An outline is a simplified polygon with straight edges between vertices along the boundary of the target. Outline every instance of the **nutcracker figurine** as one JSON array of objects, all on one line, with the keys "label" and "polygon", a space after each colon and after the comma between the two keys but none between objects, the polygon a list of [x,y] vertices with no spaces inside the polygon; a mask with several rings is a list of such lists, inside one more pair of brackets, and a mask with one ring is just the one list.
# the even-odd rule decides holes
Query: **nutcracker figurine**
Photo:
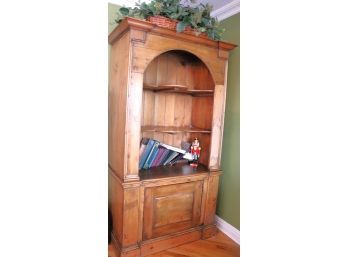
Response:
[{"label": "nutcracker figurine", "polygon": [[198,160],[200,156],[201,147],[199,146],[199,142],[197,138],[195,138],[191,146],[190,153],[192,154],[193,158],[192,162],[189,164],[193,167],[197,167],[198,165]]}]

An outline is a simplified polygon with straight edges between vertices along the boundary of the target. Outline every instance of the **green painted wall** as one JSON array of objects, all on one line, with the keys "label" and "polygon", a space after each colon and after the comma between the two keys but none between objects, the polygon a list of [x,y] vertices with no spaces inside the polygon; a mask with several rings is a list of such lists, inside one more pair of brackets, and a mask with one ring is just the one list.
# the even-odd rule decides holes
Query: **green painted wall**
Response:
[{"label": "green painted wall", "polygon": [[115,28],[117,24],[114,21],[116,17],[116,13],[120,7],[120,6],[114,4],[108,3],[108,34]]},{"label": "green painted wall", "polygon": [[[239,74],[240,70],[239,65],[239,46],[231,52],[229,60],[228,83],[226,107],[223,144],[222,157],[222,168],[224,172],[221,178],[218,198],[217,213],[219,217],[220,217],[238,229],[240,229],[240,188],[239,184],[240,180],[240,164],[239,160],[240,154],[239,150],[240,142],[239,138],[240,132],[239,126],[240,122],[239,110]],[[221,27],[225,28],[226,30],[222,39],[236,44],[239,45],[240,35],[239,37],[240,14],[237,14],[221,22]],[[116,26],[114,20],[116,16],[116,12],[119,8],[119,6],[108,3],[108,28],[109,34]],[[109,57],[110,55],[110,45],[109,47]]]},{"label": "green painted wall", "polygon": [[[221,163],[223,172],[220,181],[217,209],[217,215],[236,228],[240,230],[240,47],[236,47],[230,54],[229,59],[228,80],[228,84],[226,100],[226,105],[223,142]],[[231,42],[240,46],[240,13],[226,19],[221,22],[221,27],[226,29],[222,40]]]},{"label": "green painted wall", "polygon": [[[116,14],[120,6],[113,4],[108,3],[108,33],[109,35],[112,31],[117,25],[118,24],[114,21],[116,17]],[[111,46],[112,45],[108,44],[108,73],[109,75],[110,60]]]}]

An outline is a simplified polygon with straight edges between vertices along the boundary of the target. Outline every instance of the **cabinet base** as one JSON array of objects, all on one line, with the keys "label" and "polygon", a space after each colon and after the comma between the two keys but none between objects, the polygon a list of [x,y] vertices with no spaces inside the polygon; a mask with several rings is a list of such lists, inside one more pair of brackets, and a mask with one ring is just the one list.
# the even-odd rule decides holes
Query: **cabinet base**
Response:
[{"label": "cabinet base", "polygon": [[112,233],[112,243],[115,247],[116,257],[141,257],[146,256],[172,248],[188,243],[202,239],[206,239],[212,237],[217,233],[217,229],[215,223],[214,225],[204,226],[199,227],[190,229],[185,231],[161,237],[140,242],[136,245],[128,247],[121,247],[118,241]]},{"label": "cabinet base", "polygon": [[114,247],[115,251],[115,257],[140,257],[140,249],[138,245],[136,245],[128,247],[122,247],[117,239],[114,235],[115,234],[111,233],[111,243]]},{"label": "cabinet base", "polygon": [[215,235],[216,235],[217,231],[217,229],[216,224],[212,224],[214,225],[211,225],[203,227],[202,232],[202,239],[207,239]]}]

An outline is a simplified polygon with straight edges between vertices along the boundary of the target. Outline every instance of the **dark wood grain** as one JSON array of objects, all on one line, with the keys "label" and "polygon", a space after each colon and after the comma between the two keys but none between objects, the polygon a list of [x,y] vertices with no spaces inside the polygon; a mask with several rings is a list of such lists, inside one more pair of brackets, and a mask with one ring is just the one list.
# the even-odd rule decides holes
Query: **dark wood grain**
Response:
[{"label": "dark wood grain", "polygon": [[149,169],[144,169],[139,171],[140,179],[141,181],[146,180],[174,177],[185,176],[193,176],[201,174],[204,174],[209,172],[208,168],[202,164],[199,164],[197,168],[191,167],[193,166],[187,165],[178,164],[176,165],[170,165],[154,167]]}]

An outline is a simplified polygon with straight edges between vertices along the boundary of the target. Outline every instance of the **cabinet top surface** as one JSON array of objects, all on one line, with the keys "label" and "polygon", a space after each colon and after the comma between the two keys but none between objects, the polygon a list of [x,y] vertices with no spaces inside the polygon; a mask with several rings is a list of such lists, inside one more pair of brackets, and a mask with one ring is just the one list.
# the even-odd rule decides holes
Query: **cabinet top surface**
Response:
[{"label": "cabinet top surface", "polygon": [[199,164],[197,168],[194,168],[189,165],[183,165],[177,164],[179,165],[167,166],[162,166],[154,167],[150,169],[146,170],[141,170],[139,176],[140,174],[140,180],[145,180],[158,179],[171,177],[171,178],[175,177],[186,176],[191,176],[203,174],[209,172],[209,169],[205,166],[201,164]]},{"label": "cabinet top surface", "polygon": [[189,34],[176,32],[176,31],[165,28],[160,27],[150,22],[133,18],[127,17],[110,33],[108,38],[109,44],[113,44],[122,34],[130,29],[139,30],[161,35],[162,36],[174,38],[181,40],[190,41],[196,43],[205,45],[229,51],[236,47],[237,45],[228,42],[222,41],[218,41],[210,39],[205,37],[197,36]]}]

